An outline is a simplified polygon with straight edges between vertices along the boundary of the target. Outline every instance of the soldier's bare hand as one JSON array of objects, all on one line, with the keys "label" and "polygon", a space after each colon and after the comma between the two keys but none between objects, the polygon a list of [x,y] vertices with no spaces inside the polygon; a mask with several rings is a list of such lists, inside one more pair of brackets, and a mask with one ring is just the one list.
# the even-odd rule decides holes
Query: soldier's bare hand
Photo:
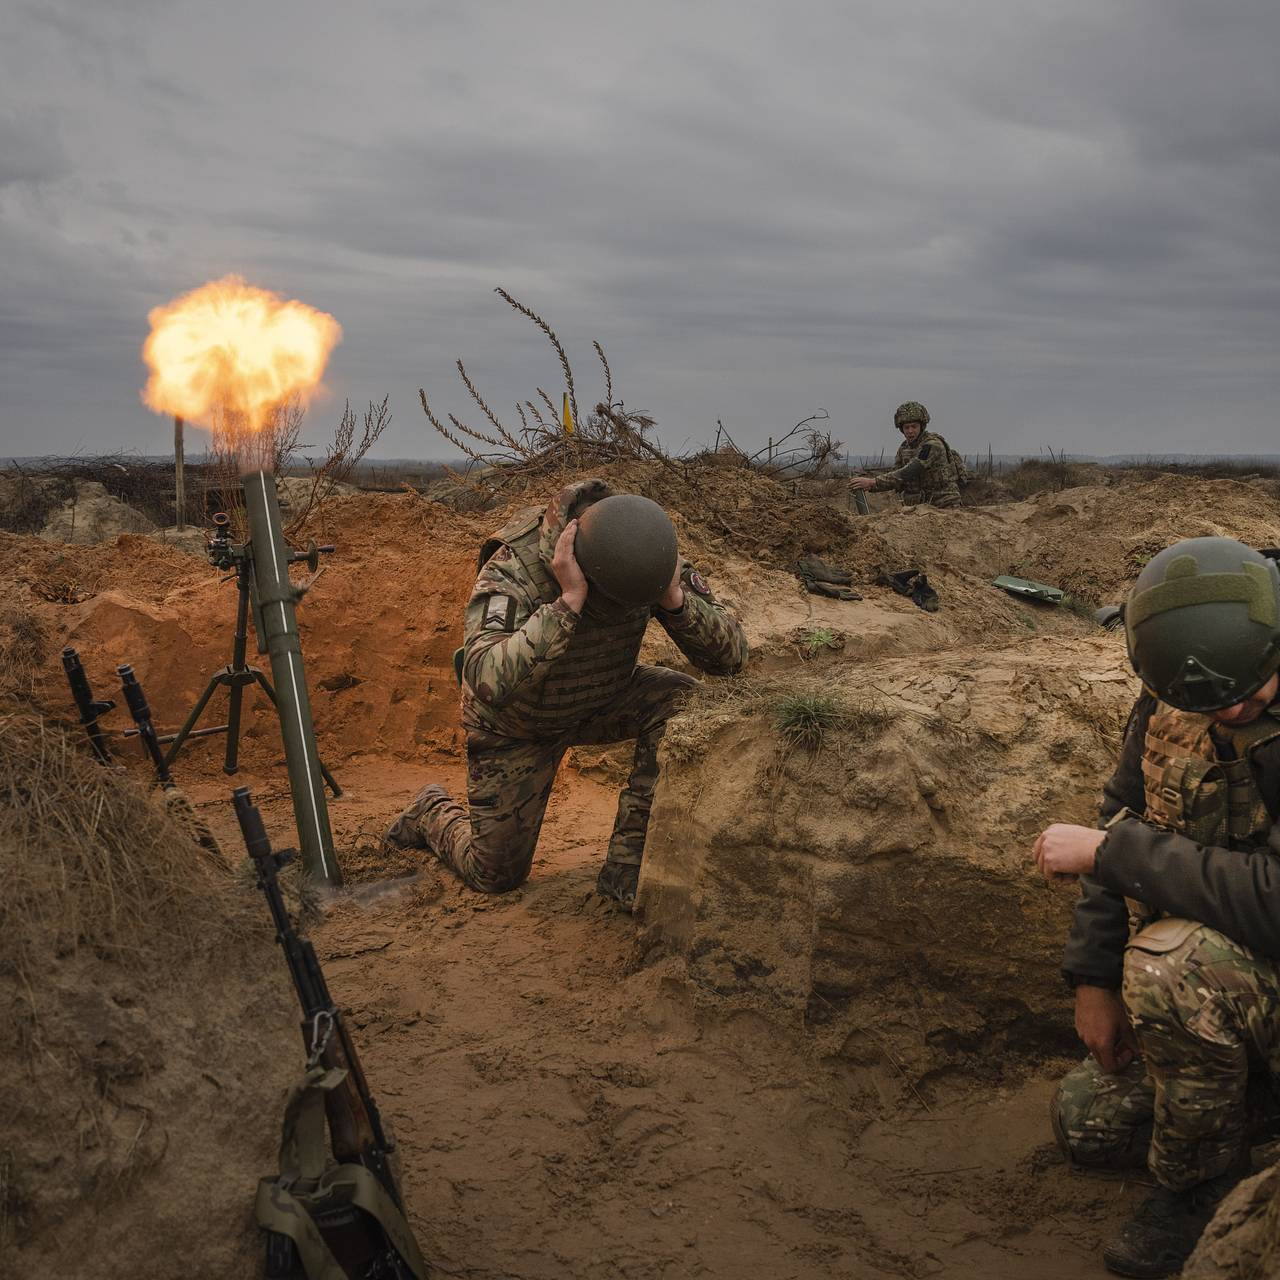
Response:
[{"label": "soldier's bare hand", "polygon": [[576,518],[568,523],[557,540],[551,566],[553,574],[561,588],[561,600],[576,613],[580,613],[587,599],[588,583],[574,554],[574,546],[578,525]]},{"label": "soldier's bare hand", "polygon": [[849,482],[851,488],[858,490],[868,490],[874,488],[876,483],[876,478],[871,476],[855,476]]},{"label": "soldier's bare hand", "polygon": [[1116,992],[1100,987],[1081,985],[1076,987],[1075,1022],[1077,1033],[1104,1071],[1111,1073],[1123,1071],[1138,1055],[1138,1045],[1122,1000]]},{"label": "soldier's bare hand", "polygon": [[673,576],[665,592],[658,602],[659,607],[669,612],[679,612],[684,606],[684,592],[681,580],[681,564],[678,556]]},{"label": "soldier's bare hand", "polygon": [[1098,848],[1107,834],[1097,829],[1070,824],[1055,823],[1048,827],[1036,840],[1033,851],[1038,867],[1048,881],[1072,880],[1083,874],[1093,873]]}]

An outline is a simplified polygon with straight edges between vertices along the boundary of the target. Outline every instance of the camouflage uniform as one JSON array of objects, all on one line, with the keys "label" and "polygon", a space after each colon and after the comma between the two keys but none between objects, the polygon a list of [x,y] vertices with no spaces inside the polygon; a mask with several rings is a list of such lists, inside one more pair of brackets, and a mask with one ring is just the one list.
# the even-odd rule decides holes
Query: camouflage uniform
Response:
[{"label": "camouflage uniform", "polygon": [[934,432],[924,429],[913,445],[904,440],[897,450],[894,469],[876,476],[876,489],[902,492],[904,503],[911,505],[925,503],[941,508],[960,506],[960,485],[967,482],[967,472],[962,457],[951,450],[946,441]]},{"label": "camouflage uniform", "polygon": [[564,604],[550,567],[556,543],[567,522],[610,492],[602,480],[587,480],[559,492],[545,510],[523,511],[486,545],[464,621],[461,713],[467,736],[469,813],[438,787],[428,787],[387,834],[391,840],[426,845],[474,889],[493,893],[509,891],[527,878],[558,764],[569,747],[636,739],[633,768],[621,795],[607,857],[614,865],[640,865],[658,768],[657,751],[667,721],[697,680],[664,667],[635,664],[650,617],[657,619],[691,663],[712,674],[733,674],[744,666],[748,648],[739,623],[687,561],[680,571],[686,600],[680,612],[605,605],[592,590],[580,616]]},{"label": "camouflage uniform", "polygon": [[1087,878],[1067,951],[1065,969],[1076,982],[1121,989],[1143,1056],[1122,1073],[1109,1075],[1091,1058],[1064,1079],[1054,1103],[1054,1128],[1073,1160],[1084,1166],[1120,1168],[1137,1164],[1143,1154],[1160,1185],[1176,1192],[1228,1172],[1244,1149],[1246,1117],[1245,1094],[1252,1080],[1266,1096],[1280,1077],[1280,943],[1275,924],[1280,884],[1280,753],[1280,703],[1250,726],[1213,726],[1209,716],[1177,711],[1146,694],[1134,708],[1120,765],[1107,786],[1102,815],[1108,827],[1093,880]]}]

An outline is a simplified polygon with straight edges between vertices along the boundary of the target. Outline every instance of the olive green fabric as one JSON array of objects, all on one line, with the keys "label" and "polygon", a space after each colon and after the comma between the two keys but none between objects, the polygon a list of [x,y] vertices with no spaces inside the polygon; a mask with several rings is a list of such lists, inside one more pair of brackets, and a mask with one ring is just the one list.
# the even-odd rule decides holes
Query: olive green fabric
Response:
[{"label": "olive green fabric", "polygon": [[1141,571],[1124,611],[1129,660],[1147,687],[1167,702],[1186,711],[1205,712],[1220,709],[1252,695],[1280,668],[1280,573],[1273,561],[1232,538],[1206,537],[1181,541],[1156,555]]},{"label": "olive green fabric", "polygon": [[283,1127],[278,1177],[261,1179],[255,1202],[255,1219],[262,1229],[283,1234],[293,1241],[308,1280],[348,1280],[348,1272],[337,1262],[314,1218],[353,1205],[373,1218],[414,1276],[427,1280],[428,1269],[404,1216],[378,1179],[363,1165],[333,1163],[329,1157],[326,1139],[325,1095],[345,1081],[346,1071],[311,1067],[287,1102]]},{"label": "olive green fabric", "polygon": [[575,542],[575,556],[592,589],[600,591],[611,600],[630,608],[655,606],[672,582],[677,566],[677,537],[671,520],[656,502],[637,494],[614,494],[590,505],[580,516]]}]

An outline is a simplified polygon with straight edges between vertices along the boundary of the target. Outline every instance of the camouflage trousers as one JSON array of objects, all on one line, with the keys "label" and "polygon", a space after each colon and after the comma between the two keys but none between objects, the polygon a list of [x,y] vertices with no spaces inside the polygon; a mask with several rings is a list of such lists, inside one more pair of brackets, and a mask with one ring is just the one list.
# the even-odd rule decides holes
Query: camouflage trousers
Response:
[{"label": "camouflage trousers", "polygon": [[942,509],[958,507],[962,504],[958,493],[943,492],[935,494],[916,491],[902,491],[903,506],[929,505]]},{"label": "camouflage trousers", "polygon": [[1140,1164],[1142,1155],[1156,1180],[1171,1190],[1182,1190],[1228,1171],[1246,1152],[1251,1075],[1264,1110],[1274,1110],[1273,1086],[1280,1077],[1280,962],[1256,955],[1214,929],[1188,921],[1165,919],[1145,929],[1132,940],[1126,953],[1123,996],[1143,1057],[1115,1076],[1105,1073],[1091,1056],[1063,1080],[1054,1103],[1054,1129],[1074,1160],[1085,1166],[1120,1168]]},{"label": "camouflage trousers", "polygon": [[667,723],[689,691],[699,683],[693,677],[661,666],[636,666],[630,682],[608,709],[577,724],[555,739],[518,740],[475,729],[468,731],[468,813],[440,788],[412,819],[421,841],[472,888],[491,893],[509,892],[528,877],[558,765],[569,747],[637,740],[631,772],[620,796],[607,856],[614,863],[640,865],[658,773],[657,752]]}]

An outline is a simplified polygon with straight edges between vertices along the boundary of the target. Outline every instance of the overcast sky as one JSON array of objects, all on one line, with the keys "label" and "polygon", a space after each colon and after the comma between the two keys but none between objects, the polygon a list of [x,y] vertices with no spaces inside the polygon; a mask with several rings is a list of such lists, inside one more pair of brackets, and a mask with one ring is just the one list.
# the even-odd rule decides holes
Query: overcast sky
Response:
[{"label": "overcast sky", "polygon": [[567,344],[585,402],[601,390],[591,339],[603,343],[627,406],[653,412],[670,447],[712,441],[719,417],[741,443],[760,443],[822,406],[852,452],[896,444],[890,416],[900,400],[922,399],[953,446],[968,452],[1280,451],[1280,6],[1272,0],[847,0],[507,3],[100,0],[9,0],[0,9],[0,454],[167,449],[172,429],[139,403],[148,309],[229,271],[333,313],[345,329],[308,440],[326,437],[343,403],[390,395],[395,419],[384,454],[449,456],[422,416],[416,389],[468,420],[469,402],[452,366],[461,355],[499,413],[541,385],[558,396],[558,367],[545,339],[492,292],[500,284],[544,314]]}]

